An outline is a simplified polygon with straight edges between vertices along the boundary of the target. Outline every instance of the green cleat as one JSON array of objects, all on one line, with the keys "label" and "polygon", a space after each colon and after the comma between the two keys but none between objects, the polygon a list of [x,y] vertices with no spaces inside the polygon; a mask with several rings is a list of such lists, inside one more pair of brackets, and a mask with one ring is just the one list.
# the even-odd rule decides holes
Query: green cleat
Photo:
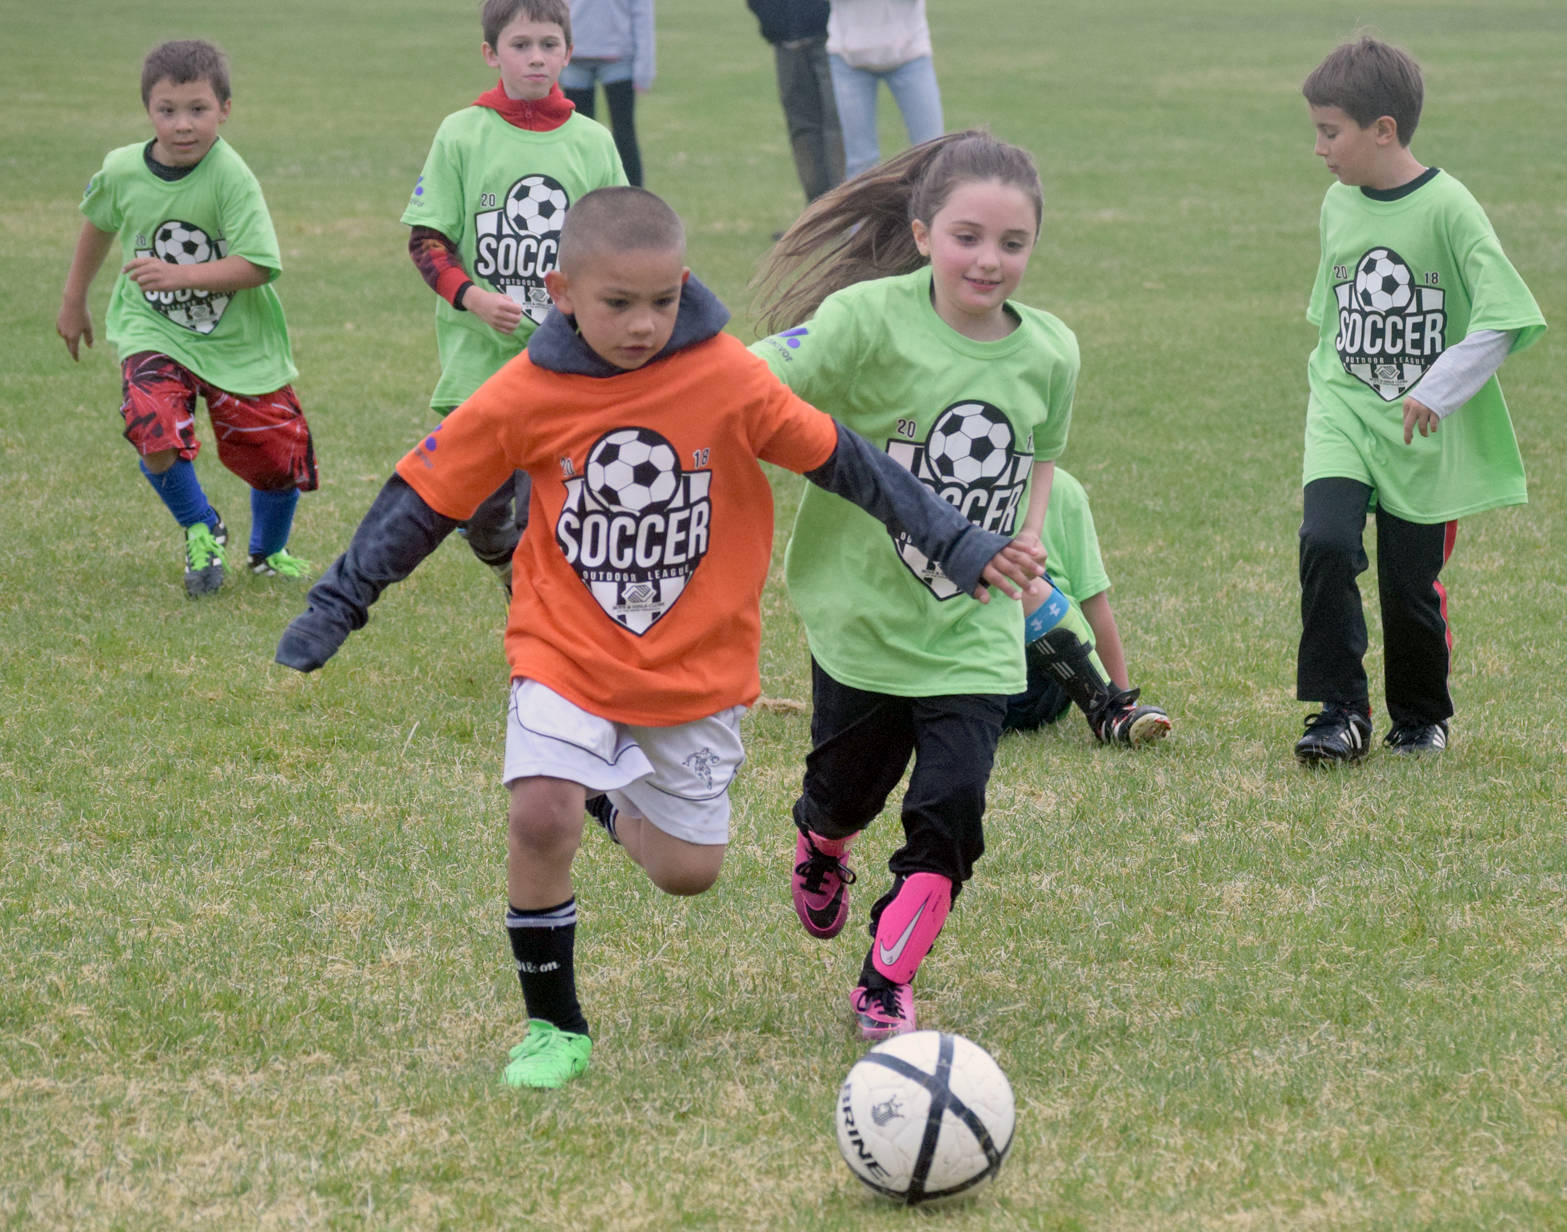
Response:
[{"label": "green cleat", "polygon": [[192,598],[217,592],[223,583],[226,560],[224,546],[227,536],[226,529],[220,520],[215,528],[204,522],[197,522],[185,528],[186,550],[184,584],[188,596]]},{"label": "green cleat", "polygon": [[279,576],[289,578],[302,578],[308,576],[313,567],[311,562],[292,555],[284,548],[267,555],[251,554],[249,558],[249,571],[253,574],[264,576]]},{"label": "green cleat", "polygon": [[530,1019],[525,1039],[510,1050],[510,1060],[504,1071],[504,1081],[511,1088],[557,1089],[584,1073],[588,1067],[592,1046],[591,1038],[585,1034],[563,1031],[551,1023],[538,1019]]}]

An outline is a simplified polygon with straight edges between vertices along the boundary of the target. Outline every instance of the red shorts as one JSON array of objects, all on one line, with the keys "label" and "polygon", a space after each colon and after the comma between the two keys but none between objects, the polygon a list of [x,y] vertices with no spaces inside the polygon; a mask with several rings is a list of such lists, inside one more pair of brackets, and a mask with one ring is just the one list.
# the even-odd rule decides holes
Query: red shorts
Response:
[{"label": "red shorts", "polygon": [[234,395],[210,384],[165,354],[140,351],[122,362],[124,436],[142,456],[173,449],[182,459],[195,459],[201,447],[195,432],[194,411],[198,395],[205,399],[221,463],[255,489],[312,491],[319,485],[310,430],[291,385],[262,395]]}]

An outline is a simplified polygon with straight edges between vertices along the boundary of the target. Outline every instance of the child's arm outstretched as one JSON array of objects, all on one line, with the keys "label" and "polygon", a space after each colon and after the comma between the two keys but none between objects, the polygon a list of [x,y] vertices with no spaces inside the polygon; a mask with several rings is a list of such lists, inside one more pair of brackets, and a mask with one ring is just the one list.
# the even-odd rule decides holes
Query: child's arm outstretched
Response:
[{"label": "child's arm outstretched", "polygon": [[1022,589],[1044,572],[1037,537],[1032,545],[981,529],[951,505],[939,498],[888,454],[875,448],[853,431],[837,423],[837,445],[825,464],[805,473],[806,479],[852,502],[894,530],[906,532],[918,548],[939,565],[952,583],[981,602],[989,602],[987,584],[996,586],[1009,597],[1019,599]]},{"label": "child's arm outstretched", "polygon": [[78,348],[81,341],[91,348],[94,340],[91,317],[87,302],[88,289],[116,239],[115,233],[103,231],[90,222],[84,221],[62,294],[62,303],[56,321],[57,334],[63,339],[73,360],[79,360]]},{"label": "child's arm outstretched", "polygon": [[289,625],[278,645],[274,661],[304,673],[324,666],[352,631],[362,628],[368,619],[368,609],[388,586],[405,578],[460,522],[438,513],[399,475],[392,475],[357,528],[349,546],[308,593],[308,610]]},{"label": "child's arm outstretched", "polygon": [[444,233],[428,226],[413,225],[410,232],[409,249],[411,259],[428,285],[459,311],[468,311],[501,334],[513,334],[520,324],[523,314],[522,306],[508,295],[484,289],[472,281],[463,265],[457,245]]}]

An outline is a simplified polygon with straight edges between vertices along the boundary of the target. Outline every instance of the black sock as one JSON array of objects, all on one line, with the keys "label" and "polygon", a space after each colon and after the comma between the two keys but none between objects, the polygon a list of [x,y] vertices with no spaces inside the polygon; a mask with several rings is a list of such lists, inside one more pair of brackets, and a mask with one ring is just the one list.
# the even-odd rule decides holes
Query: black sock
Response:
[{"label": "black sock", "polygon": [[529,1017],[547,1021],[564,1031],[589,1035],[589,1028],[577,999],[574,975],[574,941],[577,912],[574,897],[555,907],[525,912],[508,905],[505,923]]}]

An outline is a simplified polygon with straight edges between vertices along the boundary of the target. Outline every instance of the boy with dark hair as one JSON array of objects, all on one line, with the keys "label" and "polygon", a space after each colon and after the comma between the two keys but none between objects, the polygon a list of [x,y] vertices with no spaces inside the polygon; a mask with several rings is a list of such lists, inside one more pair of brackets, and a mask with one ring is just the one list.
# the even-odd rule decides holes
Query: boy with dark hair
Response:
[{"label": "boy with dark hair", "polygon": [[[401,221],[410,226],[409,250],[416,267],[439,298],[434,315],[442,373],[430,403],[442,416],[454,409],[510,358],[519,353],[550,307],[544,278],[555,266],[561,222],[570,203],[593,189],[627,182],[612,140],[603,126],[574,113],[557,80],[571,53],[571,21],[567,0],[487,0],[481,11],[482,57],[501,74],[497,85],[442,121]],[[477,509],[465,528],[470,549],[509,586],[514,552],[527,520],[528,496],[525,476],[509,478]]]},{"label": "boy with dark hair", "polygon": [[724,327],[729,313],[684,267],[684,236],[677,216],[654,194],[625,186],[592,192],[572,207],[561,238],[561,265],[547,276],[555,307],[522,355],[509,362],[408,455],[278,645],[277,662],[311,672],[330,658],[386,586],[406,576],[505,474],[520,468],[531,475],[534,528],[518,550],[530,584],[515,589],[505,638],[512,679],[504,773],[510,794],[506,926],[531,1022],[504,1073],[513,1087],[558,1087],[586,1070],[592,1046],[573,974],[577,907],[570,873],[587,808],[660,889],[679,896],[705,892],[718,877],[728,835],[730,785],[743,759],[739,719],[759,692],[760,600],[771,556],[773,501],[760,459],[797,471],[907,533],[959,587],[985,601],[987,582],[1013,596],[1040,571],[1031,548],[974,526],[883,453],[790,393]]},{"label": "boy with dark hair", "polygon": [[252,520],[248,567],[254,574],[302,577],[311,566],[286,550],[299,492],[316,489],[318,478],[310,431],[290,383],[296,374],[281,306],[270,283],[281,271],[277,239],[256,177],[217,132],[231,111],[228,65],[222,51],[206,41],[186,40],[158,45],[143,60],[141,91],[156,137],[111,151],[86,188],[80,208],[85,217],[55,325],[75,361],[80,343],[95,340],[86,294],[118,235],[123,261],[107,312],[107,335],[118,351],[122,369],[124,434],[140,455],[142,472],[185,534],[185,589],[191,598],[217,591],[225,578],[227,529],[208,501],[192,464],[200,449],[194,426],[195,399],[206,399],[221,462],[251,487]]},{"label": "boy with dark hair", "polygon": [[1397,753],[1439,752],[1448,744],[1450,633],[1440,572],[1452,550],[1458,517],[1527,500],[1523,465],[1495,372],[1508,355],[1535,342],[1546,326],[1534,299],[1506,256],[1482,208],[1456,178],[1418,162],[1409,148],[1424,98],[1419,66],[1406,52],[1368,37],[1337,47],[1302,85],[1317,135],[1315,151],[1340,182],[1329,188],[1321,210],[1322,254],[1307,313],[1320,338],[1310,359],[1299,558],[1303,627],[1297,663],[1297,697],[1321,703],[1294,749],[1302,764],[1345,763],[1365,756],[1372,731],[1364,655],[1368,640],[1356,576],[1369,566],[1362,542],[1368,507],[1375,506],[1390,748]]}]

